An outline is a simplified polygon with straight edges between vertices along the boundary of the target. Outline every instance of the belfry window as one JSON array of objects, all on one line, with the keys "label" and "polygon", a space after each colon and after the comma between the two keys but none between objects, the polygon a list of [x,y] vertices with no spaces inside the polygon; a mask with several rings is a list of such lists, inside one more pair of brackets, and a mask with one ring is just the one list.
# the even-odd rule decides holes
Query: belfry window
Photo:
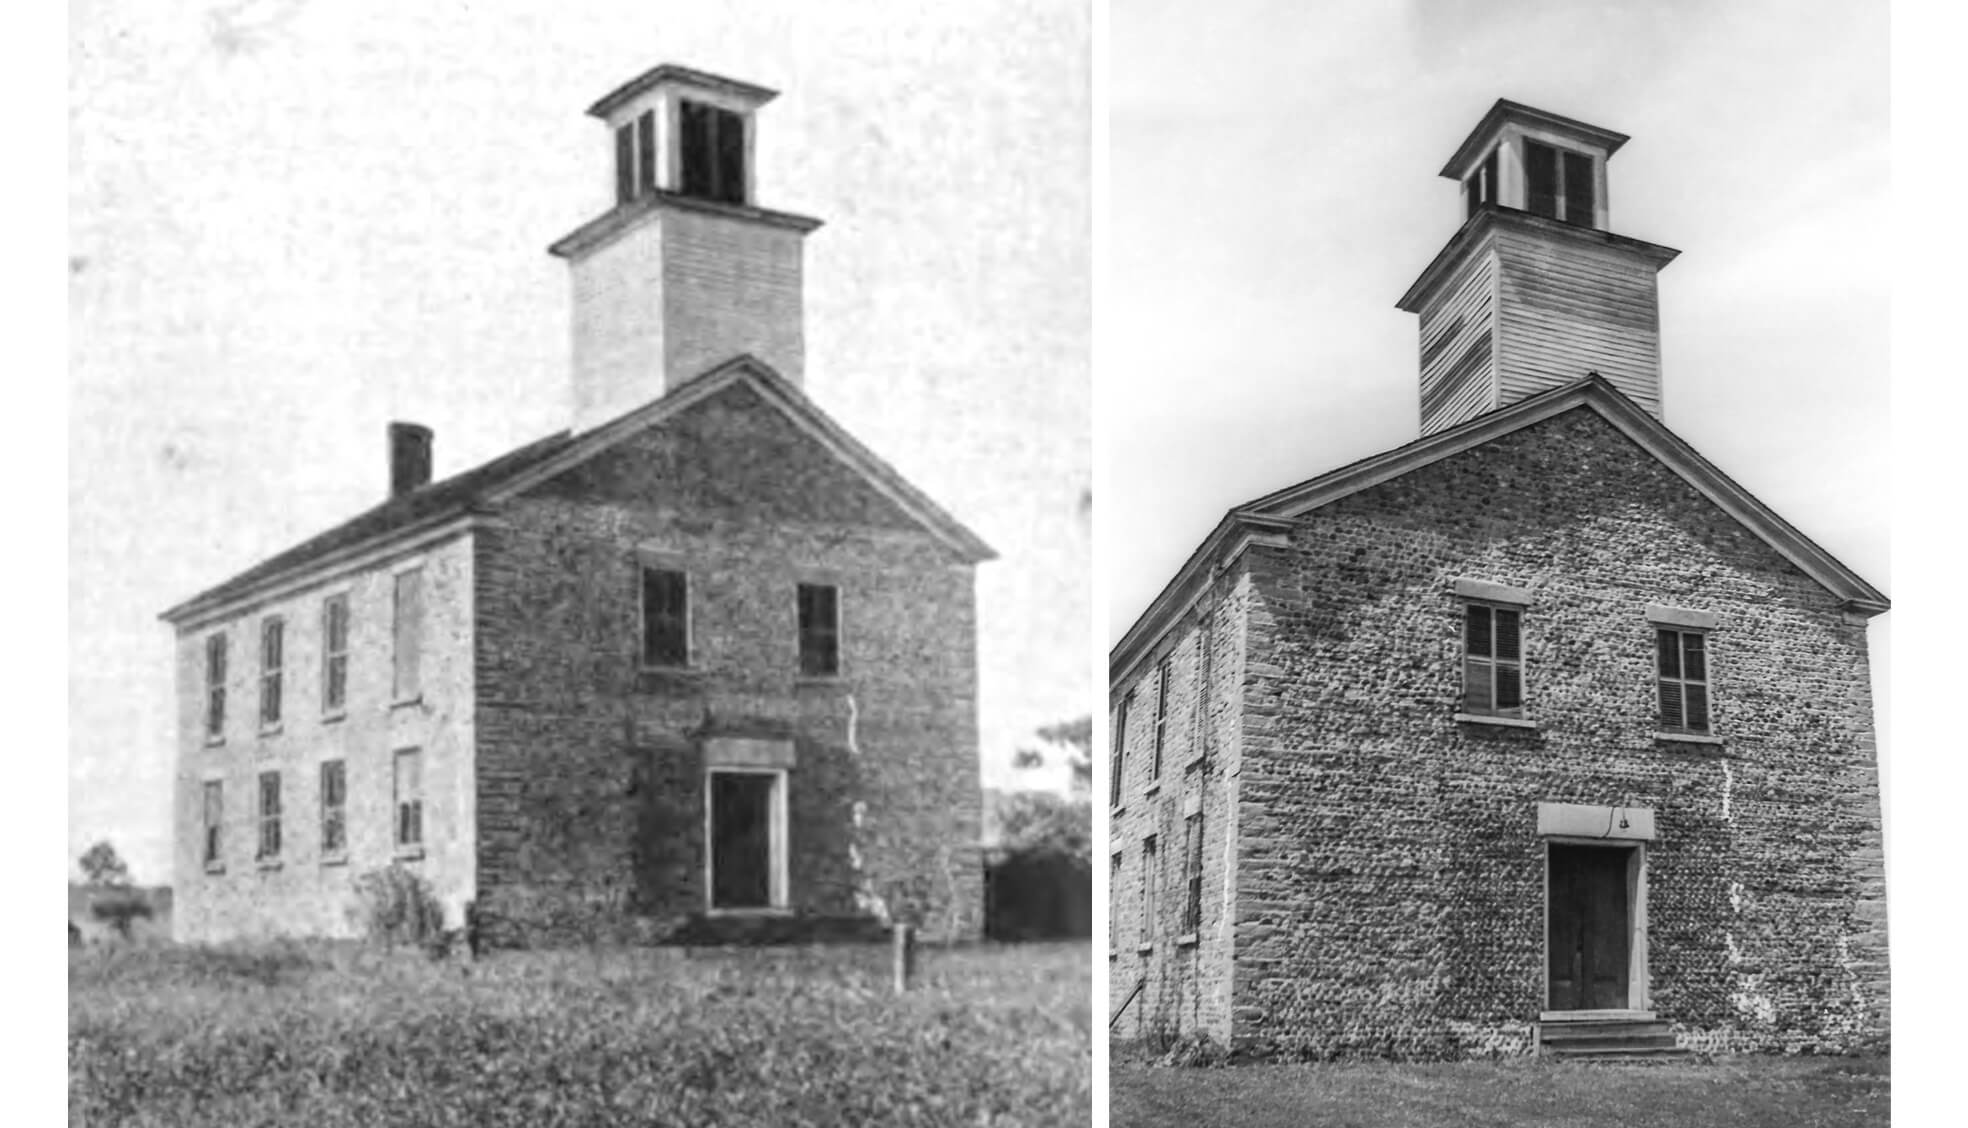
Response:
[{"label": "belfry window", "polygon": [[1526,183],[1526,209],[1534,214],[1590,228],[1594,224],[1596,198],[1592,157],[1526,139],[1524,143],[1524,163]]}]

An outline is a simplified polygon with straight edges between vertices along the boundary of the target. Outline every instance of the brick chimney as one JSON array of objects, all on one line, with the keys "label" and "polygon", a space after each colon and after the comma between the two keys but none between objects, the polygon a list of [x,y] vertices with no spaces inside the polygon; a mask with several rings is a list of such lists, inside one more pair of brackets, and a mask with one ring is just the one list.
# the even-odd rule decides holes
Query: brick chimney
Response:
[{"label": "brick chimney", "polygon": [[1420,432],[1430,434],[1596,371],[1658,419],[1662,413],[1657,273],[1680,252],[1610,232],[1606,164],[1628,138],[1622,134],[1506,100],[1497,101],[1440,172],[1462,185],[1463,225],[1397,305],[1420,316]]},{"label": "brick chimney", "polygon": [[803,378],[802,239],[821,222],[756,205],[756,111],[777,95],[772,90],[666,63],[611,91],[587,111],[608,127],[614,207],[554,244],[549,251],[568,262],[572,289],[572,403],[575,429],[585,429],[649,402],[740,354],[754,355],[796,384]]},{"label": "brick chimney", "polygon": [[388,451],[391,498],[400,497],[429,484],[432,477],[432,455],[433,433],[431,429],[419,424],[401,421],[388,423]]}]

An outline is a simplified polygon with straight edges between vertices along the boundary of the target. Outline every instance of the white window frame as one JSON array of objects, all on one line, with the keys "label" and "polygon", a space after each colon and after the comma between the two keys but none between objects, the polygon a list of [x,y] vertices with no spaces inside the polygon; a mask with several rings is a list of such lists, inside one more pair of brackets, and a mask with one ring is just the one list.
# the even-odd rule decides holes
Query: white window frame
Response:
[{"label": "white window frame", "polygon": [[[694,587],[688,570],[672,562],[640,560],[636,572],[636,581],[638,616],[637,625],[637,668],[646,671],[674,671],[691,669],[694,657]],[[683,654],[681,663],[651,663],[648,659],[649,651],[647,597],[647,576],[649,572],[672,573],[681,578],[683,595]]]},{"label": "white window frame", "polygon": [[[707,914],[714,916],[777,915],[789,912],[788,847],[789,809],[788,799],[789,772],[782,768],[713,765],[705,769],[703,785],[704,899]],[[769,845],[768,906],[719,907],[715,903],[715,853],[713,787],[714,777],[721,774],[770,776],[773,780],[769,803]]]}]

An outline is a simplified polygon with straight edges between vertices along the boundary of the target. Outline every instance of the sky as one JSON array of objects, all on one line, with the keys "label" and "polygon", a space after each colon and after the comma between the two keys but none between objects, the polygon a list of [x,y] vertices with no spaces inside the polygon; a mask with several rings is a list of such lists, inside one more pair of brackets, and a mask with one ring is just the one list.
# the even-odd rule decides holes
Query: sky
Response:
[{"label": "sky", "polygon": [[659,62],[676,62],[780,90],[759,115],[759,203],[827,221],[806,243],[807,392],[829,413],[1000,552],[978,571],[982,766],[987,783],[1009,779],[1011,756],[1036,728],[1088,712],[1090,409],[1089,16],[1081,4],[979,0],[940,4],[398,3],[271,0],[210,4],[90,0],[69,5],[68,864],[93,840],[110,837],[144,882],[167,881],[173,706],[171,635],[159,611],[383,499],[385,421],[405,418],[433,426],[439,477],[567,425],[569,338],[566,268],[545,247],[611,206],[611,138],[584,108],[620,83]]},{"label": "sky", "polygon": [[[1631,135],[1608,165],[1611,230],[1683,252],[1659,276],[1665,423],[1725,472],[1890,597],[1889,311],[1891,294],[1888,10],[1884,3],[1650,0],[1629,3],[1445,2],[1300,4],[1223,0],[1205,7],[1155,0],[1115,5],[1109,28],[1107,270],[1101,288],[1097,391],[1102,439],[1101,538],[1128,551],[1105,552],[1105,641],[1115,643],[1229,507],[1418,437],[1417,323],[1394,304],[1462,222],[1458,185],[1437,173],[1496,98],[1504,97]],[[1888,733],[1890,611],[1869,628],[1882,746]]]}]

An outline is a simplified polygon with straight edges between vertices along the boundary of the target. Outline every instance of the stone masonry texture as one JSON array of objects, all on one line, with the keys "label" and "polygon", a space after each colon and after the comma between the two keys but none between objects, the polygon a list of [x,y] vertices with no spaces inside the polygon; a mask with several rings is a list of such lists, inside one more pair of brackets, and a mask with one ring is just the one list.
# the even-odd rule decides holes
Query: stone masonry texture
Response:
[{"label": "stone masonry texture", "polygon": [[[975,937],[982,923],[974,569],[744,385],[735,385],[479,517],[473,528],[297,592],[181,627],[177,641],[179,761],[175,786],[177,937],[198,942],[261,935],[352,935],[353,878],[398,861],[430,882],[454,928],[472,904],[493,945],[658,938],[705,909],[704,745],[721,736],[790,741],[796,758],[787,781],[789,911],[837,916],[868,911],[870,893],[897,915],[918,920],[926,937]],[[639,565],[682,568],[690,583],[691,661],[688,671],[640,670]],[[837,584],[842,628],[839,677],[798,676],[796,584]],[[392,575],[414,565],[425,574],[421,695],[392,701]],[[393,752],[414,746],[423,752],[424,850],[402,858],[392,843]],[[322,598],[345,592],[351,607],[347,708],[332,716],[322,710]],[[270,613],[286,619],[283,724],[263,733],[258,724],[258,622]],[[319,763],[338,757],[347,764],[347,855],[322,856]],[[221,742],[203,736],[205,638],[218,631],[229,636],[227,725]],[[256,860],[257,774],[282,772],[283,850],[275,863]],[[209,873],[200,856],[204,780],[225,783],[224,869]]]},{"label": "stone masonry texture", "polygon": [[[1227,887],[1232,916],[1213,977],[1210,927],[1196,950],[1164,944],[1138,953],[1139,838],[1161,828],[1166,911],[1178,909],[1180,815],[1143,815],[1158,653],[1168,653],[1177,690],[1195,680],[1191,622],[1178,627],[1115,688],[1131,694],[1126,792],[1113,843],[1122,854],[1110,979],[1117,1003],[1144,973],[1151,987],[1119,1034],[1200,1033],[1255,1055],[1440,1058],[1530,1052],[1545,997],[1545,848],[1535,823],[1538,802],[1652,808],[1658,829],[1645,848],[1645,1002],[1691,1049],[1830,1053],[1885,1042],[1889,1016],[1883,852],[1864,620],[1588,408],[1577,408],[1326,505],[1298,518],[1286,548],[1252,547],[1219,579],[1218,638],[1240,649],[1215,661],[1217,706],[1237,711],[1219,730],[1224,753],[1199,782],[1165,766],[1164,792],[1199,783],[1230,809],[1204,804],[1212,836],[1231,821],[1233,867],[1213,848],[1205,861],[1206,920]],[[1523,624],[1528,729],[1458,722],[1462,577],[1529,589]],[[1651,603],[1708,611],[1720,620],[1710,638],[1714,745],[1658,737]]]}]

